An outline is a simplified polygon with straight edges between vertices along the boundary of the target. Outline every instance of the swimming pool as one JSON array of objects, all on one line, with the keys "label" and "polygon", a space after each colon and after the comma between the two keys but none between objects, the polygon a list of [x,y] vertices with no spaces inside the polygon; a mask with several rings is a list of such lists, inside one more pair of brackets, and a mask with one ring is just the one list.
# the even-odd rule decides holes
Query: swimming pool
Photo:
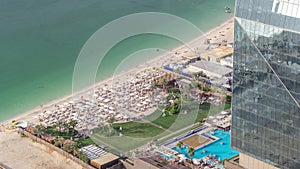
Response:
[{"label": "swimming pool", "polygon": [[[195,151],[194,156],[191,158],[195,158],[199,159],[209,155],[212,156],[215,154],[217,155],[216,158],[222,160],[227,158],[228,159],[233,157],[239,154],[239,152],[232,149],[231,150],[230,143],[230,133],[226,131],[219,130],[215,130],[213,136],[220,138],[220,139],[212,143],[200,148],[196,150]],[[185,146],[179,150],[179,148],[175,147],[171,148],[174,150],[180,153],[185,155],[188,158],[190,158],[187,152],[188,147],[185,147]],[[221,144],[222,141],[225,144]],[[206,134],[210,134],[209,132]],[[205,150],[206,152],[203,151]]]}]

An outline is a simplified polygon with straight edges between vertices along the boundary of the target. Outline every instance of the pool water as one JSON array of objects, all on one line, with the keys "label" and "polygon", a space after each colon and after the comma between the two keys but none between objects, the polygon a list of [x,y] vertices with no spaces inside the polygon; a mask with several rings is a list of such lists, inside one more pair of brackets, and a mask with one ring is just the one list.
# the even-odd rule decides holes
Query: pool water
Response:
[{"label": "pool water", "polygon": [[[239,152],[235,150],[231,149],[230,144],[230,133],[226,131],[219,130],[215,130],[213,136],[220,138],[219,140],[200,148],[196,150],[195,151],[194,155],[192,158],[196,158],[199,159],[204,157],[208,155],[212,156],[215,154],[217,155],[216,158],[217,159],[223,160],[227,158],[228,159],[233,157],[239,154]],[[171,148],[174,150],[180,153],[185,155],[187,158],[191,158],[187,153],[188,147],[183,146],[179,151],[179,148],[175,147]],[[222,141],[225,144],[221,144]],[[204,151],[204,150],[206,150],[205,154]],[[210,134],[209,132],[206,134]]]}]

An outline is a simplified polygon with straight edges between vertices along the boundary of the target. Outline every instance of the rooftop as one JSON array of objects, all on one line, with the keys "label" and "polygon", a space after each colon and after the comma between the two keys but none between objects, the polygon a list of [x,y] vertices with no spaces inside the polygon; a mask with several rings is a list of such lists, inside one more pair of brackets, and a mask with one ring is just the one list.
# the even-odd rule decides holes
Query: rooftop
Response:
[{"label": "rooftop", "polygon": [[223,58],[232,54],[233,52],[233,48],[229,46],[222,46],[218,47],[214,49],[208,50],[204,52],[203,51],[200,55],[201,57],[205,57],[205,58],[209,56],[209,57],[214,58]]},{"label": "rooftop", "polygon": [[106,153],[106,154],[101,156],[97,158],[92,160],[94,164],[95,163],[99,164],[101,165],[106,164],[112,161],[114,161],[118,159],[119,159],[119,157],[115,155],[110,153]]},{"label": "rooftop", "polygon": [[151,156],[139,158],[140,159],[146,162],[162,169],[189,169],[188,167],[181,165],[172,165],[167,162],[162,156],[158,155],[154,155],[152,156]]},{"label": "rooftop", "polygon": [[176,83],[180,86],[190,85],[191,83],[191,81],[186,79],[182,79]]},{"label": "rooftop", "polygon": [[222,60],[228,62],[233,62],[233,58],[231,57],[226,57],[220,60]]},{"label": "rooftop", "polygon": [[86,154],[87,154],[88,158],[91,159],[96,159],[107,154],[107,152],[100,148],[94,145],[91,145],[84,147],[79,150],[81,151]]},{"label": "rooftop", "polygon": [[190,64],[190,66],[191,66],[201,69],[211,72],[219,74],[223,76],[227,74],[232,72],[232,69],[228,68],[224,66],[219,63],[213,62],[202,60],[200,61],[198,61]]}]

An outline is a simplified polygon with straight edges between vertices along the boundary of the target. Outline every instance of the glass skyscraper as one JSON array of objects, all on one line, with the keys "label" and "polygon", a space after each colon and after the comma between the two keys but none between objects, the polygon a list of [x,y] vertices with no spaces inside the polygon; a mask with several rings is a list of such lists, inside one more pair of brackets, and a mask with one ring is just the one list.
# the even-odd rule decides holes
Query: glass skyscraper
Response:
[{"label": "glass skyscraper", "polygon": [[300,0],[236,0],[235,22],[234,65],[233,95],[232,106],[232,136],[231,141],[232,147],[236,149],[242,153],[277,167],[281,168],[296,169],[300,169],[300,61]]}]

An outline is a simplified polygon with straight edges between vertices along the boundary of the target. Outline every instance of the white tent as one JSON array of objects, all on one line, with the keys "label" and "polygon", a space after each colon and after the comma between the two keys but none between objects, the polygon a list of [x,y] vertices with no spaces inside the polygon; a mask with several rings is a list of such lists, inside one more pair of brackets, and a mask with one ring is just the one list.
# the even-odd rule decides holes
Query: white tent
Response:
[{"label": "white tent", "polygon": [[222,115],[226,115],[230,113],[229,112],[223,111],[221,113]]},{"label": "white tent", "polygon": [[183,160],[187,159],[184,154],[179,154],[178,157],[182,160]]},{"label": "white tent", "polygon": [[191,161],[193,161],[193,164],[198,165],[200,165],[200,160],[195,158]]}]

